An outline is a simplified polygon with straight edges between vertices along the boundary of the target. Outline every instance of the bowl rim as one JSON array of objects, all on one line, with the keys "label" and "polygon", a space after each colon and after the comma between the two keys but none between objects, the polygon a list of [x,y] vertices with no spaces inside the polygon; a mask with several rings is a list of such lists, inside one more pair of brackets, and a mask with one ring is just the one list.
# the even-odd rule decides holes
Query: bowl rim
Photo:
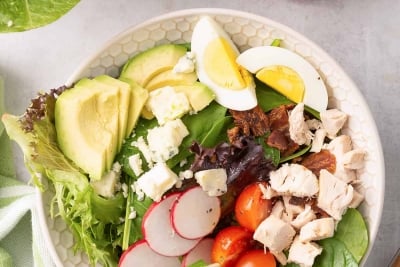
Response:
[{"label": "bowl rim", "polygon": [[[369,241],[369,246],[360,263],[360,267],[364,265],[372,250],[381,222],[384,203],[385,185],[385,167],[383,150],[378,130],[375,121],[368,105],[364,97],[359,89],[354,82],[338,63],[326,52],[317,44],[299,32],[281,23],[266,17],[249,12],[241,11],[233,9],[221,8],[192,8],[188,9],[182,9],[166,13],[147,19],[140,23],[132,25],[118,33],[112,36],[95,50],[95,52],[84,59],[76,69],[69,77],[65,83],[66,86],[70,86],[76,81],[87,66],[97,58],[116,41],[139,29],[154,23],[168,19],[198,15],[221,15],[237,17],[241,17],[259,22],[264,25],[271,25],[283,31],[308,44],[330,64],[344,81],[347,84],[354,89],[354,92],[361,101],[361,105],[365,108],[366,116],[372,119],[371,129],[372,135],[376,137],[377,152],[378,154],[377,158],[380,162],[377,162],[379,176],[382,180],[382,186],[379,192],[379,197],[376,204],[379,209],[374,230],[368,227]],[[48,246],[49,252],[56,266],[63,266],[63,265],[54,245],[46,219],[43,192],[37,189],[37,209],[39,212],[39,219],[41,231]]]}]

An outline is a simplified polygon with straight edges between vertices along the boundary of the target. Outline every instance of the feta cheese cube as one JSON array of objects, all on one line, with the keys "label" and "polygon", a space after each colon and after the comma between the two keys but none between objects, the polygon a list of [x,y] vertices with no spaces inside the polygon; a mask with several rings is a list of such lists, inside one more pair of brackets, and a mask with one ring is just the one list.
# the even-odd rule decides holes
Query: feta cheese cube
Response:
[{"label": "feta cheese cube", "polygon": [[129,165],[130,167],[133,171],[136,176],[140,176],[141,175],[143,171],[142,166],[142,161],[139,154],[134,154],[128,158]]},{"label": "feta cheese cube", "polygon": [[161,162],[155,165],[152,169],[145,173],[137,180],[136,184],[136,188],[141,190],[146,195],[155,201],[160,201],[164,193],[172,187],[178,180],[178,176],[170,169],[168,167],[165,163]]},{"label": "feta cheese cube", "polygon": [[179,153],[179,147],[183,140],[189,133],[186,127],[180,119],[175,119],[177,120],[169,121],[162,126],[158,127],[148,130],[147,140],[148,146],[152,156],[152,160],[155,162],[164,162],[169,159],[175,155]]},{"label": "feta cheese cube", "polygon": [[227,191],[227,174],[225,169],[221,168],[217,169],[212,169],[199,171],[194,174],[194,176],[196,180],[205,192],[207,192],[209,196],[219,196],[223,194]]},{"label": "feta cheese cube", "polygon": [[184,114],[188,113],[191,109],[189,101],[185,93],[181,92],[176,92],[174,88],[170,86],[166,86],[155,90],[149,93],[149,97],[146,104],[146,108],[150,110],[154,115],[156,117],[159,124],[162,125],[169,121],[182,117]]}]

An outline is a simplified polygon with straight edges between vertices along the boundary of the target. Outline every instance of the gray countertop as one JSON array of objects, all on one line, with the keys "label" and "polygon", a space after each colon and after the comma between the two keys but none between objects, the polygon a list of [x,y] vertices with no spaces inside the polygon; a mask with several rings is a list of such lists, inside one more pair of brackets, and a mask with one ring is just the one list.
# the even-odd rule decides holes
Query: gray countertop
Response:
[{"label": "gray countertop", "polygon": [[[400,1],[396,0],[318,0],[232,0],[208,1],[188,0],[176,1],[172,0],[160,1],[114,0],[82,0],[74,9],[54,23],[42,28],[20,33],[0,34],[0,75],[5,79],[6,93],[6,107],[10,113],[20,114],[38,90],[57,87],[65,82],[81,62],[98,49],[114,35],[131,26],[152,17],[175,10],[200,7],[217,7],[234,9],[250,12],[270,18],[288,26],[306,36],[319,45],[339,63],[357,85],[364,96],[376,121],[384,150],[386,173],[386,184],[385,201],[382,220],[375,244],[365,267],[387,266],[400,245],[400,181],[399,177],[400,169],[398,154],[400,150],[400,120],[398,116],[400,93]],[[21,180],[28,179],[25,171],[20,167],[18,173]],[[21,155],[16,149],[16,162],[21,166]],[[29,229],[29,224],[22,222],[21,229]]]}]

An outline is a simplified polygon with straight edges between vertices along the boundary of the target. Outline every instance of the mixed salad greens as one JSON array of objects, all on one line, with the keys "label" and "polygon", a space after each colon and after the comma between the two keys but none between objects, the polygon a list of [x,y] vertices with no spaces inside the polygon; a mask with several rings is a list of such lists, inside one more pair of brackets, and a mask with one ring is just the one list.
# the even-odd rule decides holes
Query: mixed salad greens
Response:
[{"label": "mixed salad greens", "polygon": [[[149,130],[159,125],[157,119],[139,118],[133,132],[124,141],[115,159],[120,167],[118,187],[112,197],[101,197],[94,189],[87,175],[77,165],[67,158],[59,147],[55,122],[55,104],[59,96],[70,89],[65,87],[61,87],[41,94],[34,99],[24,115],[19,117],[7,114],[2,118],[9,136],[19,144],[25,155],[25,163],[31,174],[33,183],[43,190],[54,190],[54,197],[51,203],[51,216],[61,216],[72,232],[75,238],[74,251],[84,251],[88,256],[91,264],[101,263],[105,266],[116,266],[123,251],[127,250],[129,246],[143,238],[142,221],[145,214],[154,201],[148,196],[138,197],[138,193],[132,186],[140,177],[132,168],[130,161],[132,155],[140,155],[142,162],[146,162],[145,154],[137,146],[131,145],[146,136]],[[180,144],[178,153],[166,161],[166,165],[177,174],[186,170],[209,169],[222,166],[227,169],[228,179],[227,192],[220,197],[221,203],[222,217],[211,236],[228,226],[237,225],[233,210],[235,199],[248,184],[255,182],[253,178],[247,181],[239,174],[264,171],[265,175],[256,175],[268,183],[268,174],[286,162],[294,162],[309,154],[310,145],[301,146],[290,154],[284,155],[276,148],[270,146],[264,141],[270,133],[256,137],[250,135],[241,140],[243,147],[231,145],[227,132],[235,126],[235,119],[230,111],[213,100],[208,106],[196,113],[188,113],[181,118],[189,133]],[[317,257],[313,266],[358,266],[368,246],[368,233],[365,222],[357,209],[349,208],[337,226],[333,237],[317,241],[323,249],[322,254]],[[261,82],[256,82],[256,93],[258,105],[266,115],[278,107],[294,105],[292,101]],[[181,187],[173,187],[169,192],[182,191],[197,184],[194,179],[185,179]],[[307,108],[306,117],[319,119],[319,113]],[[208,155],[218,155],[227,161],[221,162],[209,161]],[[193,267],[208,265],[201,260],[191,265]],[[143,173],[151,169],[148,165],[142,164]],[[228,150],[233,156],[224,158]],[[294,263],[289,263],[285,266],[300,266]],[[49,186],[44,180],[50,181]],[[276,40],[273,45],[279,44]]]}]

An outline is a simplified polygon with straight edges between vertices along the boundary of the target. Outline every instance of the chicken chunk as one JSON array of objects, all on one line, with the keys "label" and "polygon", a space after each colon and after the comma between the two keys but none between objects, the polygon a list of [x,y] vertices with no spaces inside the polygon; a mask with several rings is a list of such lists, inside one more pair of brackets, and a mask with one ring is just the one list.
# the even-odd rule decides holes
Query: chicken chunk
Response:
[{"label": "chicken chunk", "polygon": [[345,168],[350,169],[361,169],[364,165],[364,160],[365,154],[366,154],[364,150],[360,149],[355,149],[345,153],[343,156],[343,164]]},{"label": "chicken chunk", "polygon": [[298,164],[285,164],[277,170],[270,173],[270,181],[271,187],[281,195],[291,195],[299,197],[312,196],[316,194],[319,190],[317,177],[309,170],[303,166]]},{"label": "chicken chunk", "polygon": [[336,169],[334,175],[342,180],[347,183],[353,182],[356,178],[356,174],[354,170],[345,167],[344,162],[346,153],[352,151],[352,141],[349,135],[341,135],[335,138],[325,147],[336,157]]},{"label": "chicken chunk", "polygon": [[323,218],[314,220],[304,225],[300,230],[299,238],[301,242],[306,242],[314,240],[319,240],[331,237],[334,235],[335,226],[335,222],[333,218],[329,217],[327,218]]},{"label": "chicken chunk", "polygon": [[320,112],[320,116],[323,127],[326,131],[329,138],[332,139],[334,138],[343,126],[347,120],[347,114],[337,109],[331,109]]},{"label": "chicken chunk", "polygon": [[300,103],[296,105],[296,107],[290,112],[289,119],[289,126],[290,138],[298,144],[301,145],[305,144],[308,145],[310,144],[313,137],[313,135],[309,129],[304,117],[304,103]]},{"label": "chicken chunk", "polygon": [[314,263],[315,258],[320,254],[322,253],[322,248],[317,244],[313,242],[304,242],[300,241],[299,237],[297,236],[294,240],[289,251],[288,260],[288,262],[291,262],[296,263],[302,267],[311,267]]},{"label": "chicken chunk", "polygon": [[317,202],[317,206],[322,209],[335,219],[340,220],[343,214],[348,207],[351,202],[353,198],[353,187],[344,182],[325,170],[321,170],[319,180],[319,193]]},{"label": "chicken chunk", "polygon": [[310,205],[306,205],[304,210],[299,214],[297,216],[291,223],[291,225],[297,229],[299,229],[309,222],[315,219],[316,217],[316,216],[311,206]]},{"label": "chicken chunk", "polygon": [[265,246],[269,248],[269,250],[276,252],[281,252],[285,249],[289,247],[296,233],[292,226],[288,223],[274,216],[270,216],[263,221],[261,223],[256,229],[253,235],[254,239],[260,242]]}]

